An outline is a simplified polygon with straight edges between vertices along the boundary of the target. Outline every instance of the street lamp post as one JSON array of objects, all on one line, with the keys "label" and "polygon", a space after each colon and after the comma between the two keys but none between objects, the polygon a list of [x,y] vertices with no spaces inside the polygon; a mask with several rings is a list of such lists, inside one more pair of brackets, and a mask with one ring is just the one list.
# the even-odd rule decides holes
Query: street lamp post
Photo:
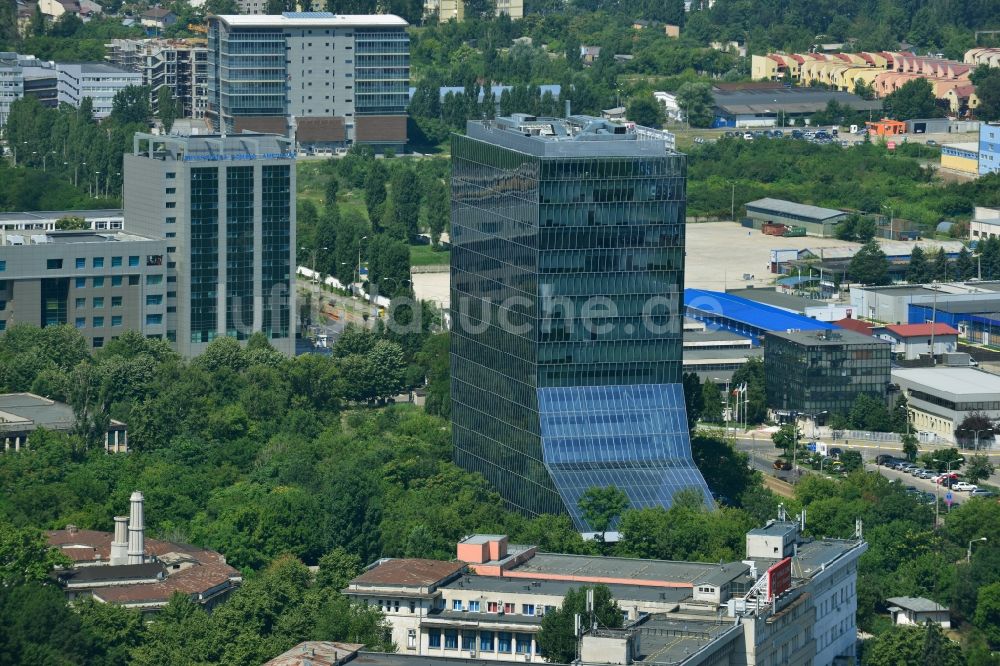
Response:
[{"label": "street lamp post", "polygon": [[369,238],[366,236],[362,236],[359,240],[358,254],[357,271],[357,283],[361,283],[361,273],[360,275],[361,267],[361,253],[362,241],[363,241]]},{"label": "street lamp post", "polygon": [[[943,480],[939,478],[935,485],[936,489],[935,516],[935,529],[937,529],[939,522],[940,492],[940,489],[943,484]],[[946,466],[947,472],[950,480],[951,466],[954,464],[961,464],[965,459],[960,457],[953,461],[946,461],[938,459],[932,459],[932,462],[944,463]]]},{"label": "street lamp post", "polygon": [[980,538],[971,540],[968,545],[967,554],[967,564],[971,564],[971,560],[972,550],[973,544],[981,542],[985,542],[988,540],[987,537],[982,537]]}]

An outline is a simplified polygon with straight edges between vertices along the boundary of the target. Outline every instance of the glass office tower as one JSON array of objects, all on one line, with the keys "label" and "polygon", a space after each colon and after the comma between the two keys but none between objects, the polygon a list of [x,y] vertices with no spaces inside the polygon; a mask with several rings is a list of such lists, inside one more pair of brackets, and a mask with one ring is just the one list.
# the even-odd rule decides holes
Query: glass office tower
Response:
[{"label": "glass office tower", "polygon": [[454,137],[452,151],[451,371],[455,460],[463,468],[483,473],[510,505],[528,514],[569,512],[579,530],[589,529],[578,510],[578,498],[590,487],[618,486],[628,494],[632,507],[668,506],[678,489],[695,488],[711,501],[707,486],[693,463],[681,379],[685,195],[685,157],[673,150],[673,135],[644,128],[627,128],[582,115],[559,120],[519,115],[468,124],[467,135]]}]

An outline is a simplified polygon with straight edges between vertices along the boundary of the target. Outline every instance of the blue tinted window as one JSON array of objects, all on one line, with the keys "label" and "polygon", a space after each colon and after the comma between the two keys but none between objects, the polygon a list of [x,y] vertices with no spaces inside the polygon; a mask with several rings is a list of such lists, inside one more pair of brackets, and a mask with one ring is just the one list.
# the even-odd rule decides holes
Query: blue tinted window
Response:
[{"label": "blue tinted window", "polygon": [[147,275],[146,280],[146,285],[157,285],[162,283],[162,275]]},{"label": "blue tinted window", "polygon": [[79,257],[75,259],[75,267],[78,269],[82,269],[86,267],[86,259],[81,257]]},{"label": "blue tinted window", "polygon": [[86,278],[82,277],[76,277],[74,283],[76,289],[81,289],[86,287]]},{"label": "blue tinted window", "polygon": [[97,328],[105,326],[104,325],[104,317],[94,317],[93,320],[93,327]]},{"label": "blue tinted window", "polygon": [[75,320],[75,327],[79,329],[84,328],[86,324],[86,320],[85,317],[77,317]]},{"label": "blue tinted window", "polygon": [[96,268],[104,268],[104,257],[95,257],[92,259],[93,267]]},{"label": "blue tinted window", "polygon": [[480,642],[479,640],[480,651],[485,652],[492,652],[494,648],[493,643],[493,632],[483,631],[480,634]]},{"label": "blue tinted window", "polygon": [[96,288],[100,288],[104,287],[105,279],[102,275],[101,277],[96,277],[92,278],[92,286]]},{"label": "blue tinted window", "polygon": [[158,325],[162,324],[163,314],[146,314],[146,325]]},{"label": "blue tinted window", "polygon": [[118,275],[116,276],[112,276],[111,279],[111,285],[112,287],[121,286],[123,281],[122,276]]},{"label": "blue tinted window", "polygon": [[121,326],[122,324],[122,316],[120,315],[115,315],[111,317],[111,323],[112,327]]},{"label": "blue tinted window", "polygon": [[121,267],[122,265],[122,257],[120,256],[113,256],[111,259],[111,266],[114,267]]},{"label": "blue tinted window", "polygon": [[128,266],[133,267],[139,266],[139,262],[140,260],[139,256],[129,256],[128,259]]},{"label": "blue tinted window", "polygon": [[0,272],[5,271],[6,269],[6,261],[4,260],[0,260]]}]

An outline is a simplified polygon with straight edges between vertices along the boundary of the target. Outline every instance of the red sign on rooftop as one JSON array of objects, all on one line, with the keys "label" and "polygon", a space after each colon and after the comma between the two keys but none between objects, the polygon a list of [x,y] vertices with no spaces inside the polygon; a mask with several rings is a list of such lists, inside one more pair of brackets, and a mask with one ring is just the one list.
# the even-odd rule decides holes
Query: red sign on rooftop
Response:
[{"label": "red sign on rooftop", "polygon": [[767,579],[767,600],[771,601],[782,593],[791,588],[792,575],[791,570],[792,558],[786,557],[769,568],[766,573]]}]

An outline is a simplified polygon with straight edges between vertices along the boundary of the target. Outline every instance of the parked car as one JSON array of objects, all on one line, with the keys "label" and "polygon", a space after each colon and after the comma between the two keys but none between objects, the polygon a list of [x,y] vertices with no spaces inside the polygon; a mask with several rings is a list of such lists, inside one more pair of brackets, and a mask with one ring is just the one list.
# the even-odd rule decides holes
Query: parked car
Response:
[{"label": "parked car", "polygon": [[773,137],[777,138],[781,138],[784,136],[782,130],[773,130],[772,135]]},{"label": "parked car", "polygon": [[919,477],[923,479],[928,479],[928,480],[932,478],[934,474],[932,471],[928,470],[924,470],[920,473]]},{"label": "parked car", "polygon": [[876,465],[883,466],[890,466],[898,462],[903,462],[891,455],[885,454],[881,454],[876,456]]},{"label": "parked car", "polygon": [[908,473],[916,477],[920,477],[920,475],[926,471],[922,468],[916,467],[908,469]]},{"label": "parked car", "polygon": [[723,135],[727,138],[735,138],[737,135],[737,133],[732,131],[725,131]]},{"label": "parked car", "polygon": [[926,143],[927,146],[938,146],[938,142],[934,140],[927,140]]},{"label": "parked car", "polygon": [[960,481],[953,484],[952,489],[959,491],[972,491],[976,490],[979,486],[964,481]]},{"label": "parked car", "polygon": [[697,144],[703,144],[705,143],[705,139],[701,137],[695,137],[694,139],[694,143]]},{"label": "parked car", "polygon": [[773,468],[776,470],[791,470],[791,465],[788,461],[780,459],[776,459],[773,464]]},{"label": "parked car", "polygon": [[922,491],[921,491],[914,486],[910,485],[912,486],[906,486],[905,491],[908,494],[914,495],[918,495],[922,494]]},{"label": "parked car", "polygon": [[753,134],[749,132],[747,132],[743,134],[743,139],[748,141],[752,141],[754,138]]},{"label": "parked car", "polygon": [[792,138],[797,139],[802,139],[804,135],[804,133],[800,130],[795,129],[791,131],[791,134]]},{"label": "parked car", "polygon": [[834,458],[838,458],[843,452],[842,448],[836,447],[831,447],[829,450],[829,455]]},{"label": "parked car", "polygon": [[997,494],[992,491],[985,489],[981,488],[977,488],[974,490],[970,491],[970,497],[981,497],[985,498],[989,497],[993,497]]}]

